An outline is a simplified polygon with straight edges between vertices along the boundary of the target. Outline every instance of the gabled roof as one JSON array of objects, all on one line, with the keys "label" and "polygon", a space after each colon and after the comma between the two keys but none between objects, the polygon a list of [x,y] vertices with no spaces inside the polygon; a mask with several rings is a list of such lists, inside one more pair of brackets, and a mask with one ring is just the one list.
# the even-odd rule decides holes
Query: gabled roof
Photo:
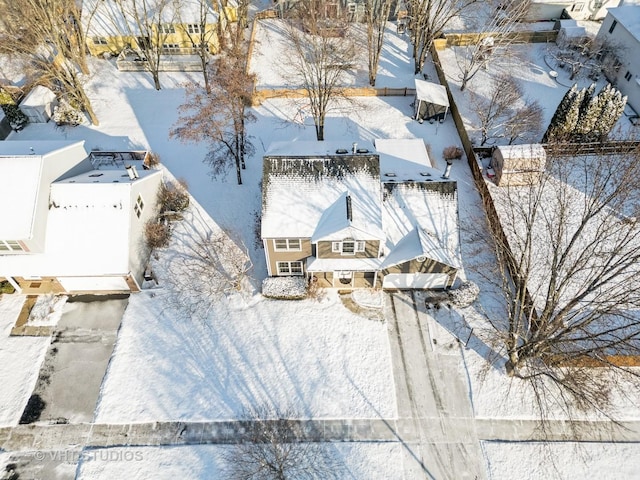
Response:
[{"label": "gabled roof", "polygon": [[[380,202],[379,157],[374,154],[372,145],[362,146],[368,152],[359,154],[335,154],[336,149],[350,147],[329,142],[291,142],[286,144],[276,144],[265,154],[263,168],[263,193],[262,238],[324,238],[348,228],[354,233],[366,232],[373,236],[367,238],[380,238],[382,229]],[[347,191],[351,198],[352,220],[348,222],[345,201]]]},{"label": "gabled roof", "polygon": [[56,167],[50,163],[55,155],[62,154],[65,149],[80,162],[85,158],[87,154],[83,146],[84,142],[64,141],[1,141],[0,146],[0,190],[4,199],[11,199],[11,204],[0,209],[0,239],[7,240],[17,240],[31,238],[33,231],[36,211],[39,196],[43,195],[48,196],[48,184],[42,192],[43,173],[46,177],[47,170]]},{"label": "gabled roof", "polygon": [[457,190],[455,182],[447,181],[438,182],[385,183],[383,207],[384,229],[387,236],[387,248],[389,252],[383,262],[382,268],[406,262],[422,256],[459,269],[461,265],[459,246]]},{"label": "gabled roof", "polygon": [[395,265],[401,264],[423,256],[454,268],[459,268],[459,260],[454,253],[450,251],[448,246],[443,244],[439,238],[433,233],[425,230],[419,227],[416,227],[401,239],[391,250],[382,263],[381,268],[386,268]]},{"label": "gabled roof", "polygon": [[359,198],[351,196],[348,192],[344,192],[322,215],[315,231],[311,238],[312,244],[321,241],[338,241],[347,238],[355,240],[366,240],[377,239],[384,240],[384,234],[377,224],[364,223],[363,220],[368,219],[362,210]]}]

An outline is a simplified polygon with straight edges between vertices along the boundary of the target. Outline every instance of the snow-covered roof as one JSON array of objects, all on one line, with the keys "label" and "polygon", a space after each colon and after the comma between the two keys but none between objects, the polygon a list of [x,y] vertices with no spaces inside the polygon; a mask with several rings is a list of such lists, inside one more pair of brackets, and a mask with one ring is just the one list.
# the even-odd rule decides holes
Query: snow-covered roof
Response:
[{"label": "snow-covered roof", "polygon": [[380,172],[382,180],[388,180],[392,178],[398,181],[416,181],[428,178],[437,178],[441,176],[441,172],[433,168],[427,152],[425,144],[423,139],[377,139],[374,141],[376,150],[380,157]]},{"label": "snow-covered roof", "polygon": [[640,5],[628,5],[608,9],[608,13],[627,30],[638,40],[640,40]]},{"label": "snow-covered roof", "polygon": [[31,238],[39,195],[47,195],[49,192],[40,192],[43,170],[47,168],[48,158],[66,149],[77,148],[80,156],[86,155],[82,142],[62,141],[0,141],[0,191],[4,199],[12,199],[11,203],[0,209],[0,239],[7,240],[14,240]]},{"label": "snow-covered roof", "polygon": [[125,181],[117,183],[106,182],[102,183],[72,182],[68,179],[51,184],[50,195],[51,207],[48,213],[47,231],[44,252],[25,255],[10,255],[0,256],[0,271],[8,275],[31,276],[96,276],[123,275],[129,273],[130,235],[130,225],[133,209],[132,186],[138,182],[144,182],[153,175],[162,175],[161,171],[152,170],[134,181]]},{"label": "snow-covered roof", "polygon": [[[369,153],[355,154],[334,154],[338,147],[328,142],[287,142],[287,144],[278,144],[269,149],[264,160],[262,230],[263,238],[326,238],[346,230],[355,235],[363,235],[367,238],[383,238],[380,205],[379,161],[370,144],[366,148]],[[346,195],[351,199],[351,221],[347,217]]]},{"label": "snow-covered roof", "polygon": [[415,79],[416,95],[418,99],[434,104],[449,107],[449,102],[446,89],[443,85],[438,84],[419,79]]},{"label": "snow-covered roof", "polygon": [[154,170],[136,169],[139,178],[132,180],[125,169],[109,169],[101,168],[99,169],[91,170],[56,182],[56,185],[72,184],[76,183],[91,184],[105,184],[112,185],[115,187],[122,183],[129,184],[133,183],[138,180],[158,173]]},{"label": "snow-covered roof", "polygon": [[382,268],[406,262],[420,256],[425,256],[437,261],[457,268],[461,267],[458,222],[458,207],[456,182],[384,183],[383,217],[384,229],[388,239],[387,244],[388,252],[384,260]]},{"label": "snow-covered roof", "polygon": [[[367,141],[355,140],[351,143],[347,142],[329,141],[312,141],[298,140],[293,142],[289,141],[285,141],[273,142],[266,151],[265,156],[292,157],[310,157],[314,156],[321,157],[352,154],[355,143],[356,150],[360,150],[359,154],[375,153],[375,149],[373,144]],[[337,154],[337,150],[347,150],[342,154]]]},{"label": "snow-covered roof", "polygon": [[356,212],[354,209],[359,203],[359,199],[352,196],[349,192],[345,191],[333,204],[324,211],[310,240],[314,243],[321,241],[338,241],[347,238],[355,240],[366,240],[377,239],[384,240],[384,235],[378,225],[369,225],[363,222],[366,217],[359,208]]},{"label": "snow-covered roof", "polygon": [[22,102],[21,101],[20,107],[34,107],[46,105],[56,100],[56,94],[48,88],[44,86],[38,85],[30,91]]},{"label": "snow-covered roof", "polygon": [[[124,0],[120,2],[114,2],[99,0],[83,0],[83,17],[86,29],[89,22],[88,30],[89,36],[121,36],[131,34],[141,34],[135,18],[134,0]],[[200,23],[201,14],[200,9],[201,0],[159,0],[147,0],[147,6],[148,18],[157,21],[159,14],[161,23],[177,24]],[[213,8],[212,3],[208,2],[207,23],[212,24],[218,22],[218,15]],[[139,4],[137,9],[139,15],[143,10]],[[119,6],[122,2],[123,10]],[[163,5],[160,12],[159,5]],[[127,14],[123,15],[122,10]]]},{"label": "snow-covered roof", "polygon": [[543,146],[539,144],[522,144],[520,145],[505,145],[496,147],[504,159],[546,159],[546,152]]}]

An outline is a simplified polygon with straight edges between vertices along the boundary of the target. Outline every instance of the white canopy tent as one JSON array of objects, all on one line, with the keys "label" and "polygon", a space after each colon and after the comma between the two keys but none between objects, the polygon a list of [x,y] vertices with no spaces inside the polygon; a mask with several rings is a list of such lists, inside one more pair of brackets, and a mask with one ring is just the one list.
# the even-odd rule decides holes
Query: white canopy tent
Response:
[{"label": "white canopy tent", "polygon": [[446,89],[443,85],[438,84],[419,79],[415,79],[415,83],[416,93],[414,105],[415,106],[414,117],[418,121],[434,119],[445,120],[449,107],[449,102]]}]

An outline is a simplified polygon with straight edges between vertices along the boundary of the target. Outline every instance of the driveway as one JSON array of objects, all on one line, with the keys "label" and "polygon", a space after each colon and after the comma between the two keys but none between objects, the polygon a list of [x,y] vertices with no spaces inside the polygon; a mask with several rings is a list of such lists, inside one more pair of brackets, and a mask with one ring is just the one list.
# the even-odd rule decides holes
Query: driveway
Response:
[{"label": "driveway", "polygon": [[[52,341],[40,371],[40,375],[31,399],[21,422],[35,421],[80,423],[92,421],[101,383],[111,356],[122,317],[128,303],[128,296],[79,296],[69,298],[64,308],[62,316],[53,333]],[[29,419],[27,413],[31,414]]]},{"label": "driveway", "polygon": [[456,480],[485,478],[484,463],[469,396],[469,389],[459,343],[456,338],[436,321],[436,316],[448,314],[442,310],[428,310],[423,299],[411,291],[388,292],[385,299],[385,316],[389,323],[389,332],[398,406],[398,435],[404,446],[403,470],[406,479],[447,479]]}]

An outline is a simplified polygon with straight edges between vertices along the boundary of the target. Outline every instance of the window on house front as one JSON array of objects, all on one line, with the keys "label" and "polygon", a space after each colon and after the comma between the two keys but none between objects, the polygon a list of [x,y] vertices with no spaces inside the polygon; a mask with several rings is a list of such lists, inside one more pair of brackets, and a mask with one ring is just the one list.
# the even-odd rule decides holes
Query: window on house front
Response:
[{"label": "window on house front", "polygon": [[343,255],[354,255],[355,253],[364,252],[365,250],[365,242],[363,241],[345,240],[341,242],[332,242],[332,253],[340,253]]},{"label": "window on house front", "polygon": [[632,77],[632,75],[628,70],[624,76],[625,80],[629,81]]},{"label": "window on house front", "polygon": [[25,251],[24,250],[18,241],[6,240],[0,240],[0,252],[23,251]]},{"label": "window on house front", "polygon": [[177,44],[171,43],[167,43],[169,44],[163,44],[162,49],[162,53],[165,54],[176,54],[180,53],[180,46]]},{"label": "window on house front", "polygon": [[159,27],[160,32],[164,34],[170,34],[175,33],[175,28],[173,24],[160,24]]},{"label": "window on house front", "polygon": [[572,5],[571,11],[579,12],[583,10],[584,6],[584,3],[577,3]]},{"label": "window on house front", "polygon": [[134,211],[138,219],[139,218],[140,218],[144,209],[144,202],[141,196],[142,195],[138,195],[134,208]]},{"label": "window on house front", "polygon": [[299,275],[297,276],[303,275],[303,267],[301,261],[280,261],[276,262],[277,270],[277,275]]},{"label": "window on house front", "polygon": [[301,243],[300,239],[274,239],[274,247],[275,251],[301,251]]},{"label": "window on house front", "polygon": [[612,33],[614,30],[617,24],[617,21],[615,20],[614,19],[608,31],[610,33]]},{"label": "window on house front", "polygon": [[92,40],[94,45],[107,45],[108,43],[106,38],[104,37],[94,37]]},{"label": "window on house front", "polygon": [[201,25],[199,24],[187,24],[187,32],[190,34],[198,34],[202,33]]}]

